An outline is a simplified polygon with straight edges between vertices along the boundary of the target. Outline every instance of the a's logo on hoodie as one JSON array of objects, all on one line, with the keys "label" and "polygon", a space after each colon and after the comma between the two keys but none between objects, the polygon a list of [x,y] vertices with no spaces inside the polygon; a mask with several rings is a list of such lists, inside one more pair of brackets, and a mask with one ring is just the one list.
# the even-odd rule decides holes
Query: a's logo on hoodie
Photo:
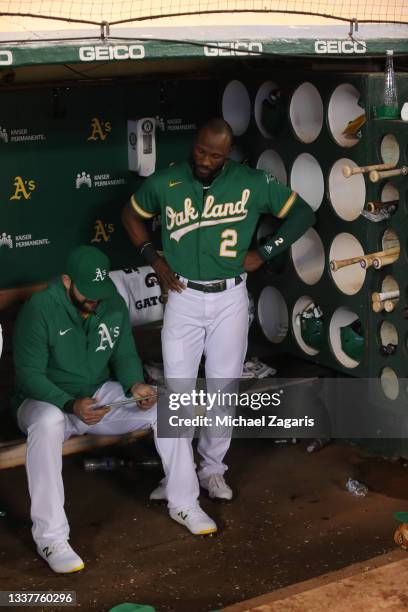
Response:
[{"label": "a's logo on hoodie", "polygon": [[105,351],[108,346],[113,350],[116,340],[112,340],[112,335],[115,339],[119,336],[120,330],[119,326],[115,326],[115,327],[108,330],[107,326],[103,323],[101,323],[98,328],[98,333],[100,336],[100,345],[96,348],[96,352],[101,351]]},{"label": "a's logo on hoodie", "polygon": [[96,268],[95,274],[95,278],[91,280],[94,282],[104,281],[104,280],[107,275],[107,271],[106,269]]}]

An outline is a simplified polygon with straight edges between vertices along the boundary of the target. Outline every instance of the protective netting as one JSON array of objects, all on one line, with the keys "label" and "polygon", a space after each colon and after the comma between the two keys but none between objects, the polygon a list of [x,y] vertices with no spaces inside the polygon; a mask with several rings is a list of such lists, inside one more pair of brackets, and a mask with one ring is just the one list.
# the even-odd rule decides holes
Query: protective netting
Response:
[{"label": "protective netting", "polygon": [[91,1],[81,0],[52,1],[46,0],[0,0],[0,15],[39,17],[98,24],[105,21],[111,24],[174,16],[197,14],[254,12],[265,13],[271,12],[315,15],[350,21],[356,19],[361,22],[408,23],[408,0],[206,0],[95,0]]}]

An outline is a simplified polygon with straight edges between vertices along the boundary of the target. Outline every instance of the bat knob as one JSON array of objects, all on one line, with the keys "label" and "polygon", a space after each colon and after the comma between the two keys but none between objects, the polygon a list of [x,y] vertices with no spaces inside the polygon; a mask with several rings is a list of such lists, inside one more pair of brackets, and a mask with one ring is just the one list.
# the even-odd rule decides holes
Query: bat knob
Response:
[{"label": "bat knob", "polygon": [[344,178],[349,178],[352,174],[352,170],[350,166],[343,166],[343,170],[342,170]]},{"label": "bat knob", "polygon": [[369,177],[371,182],[378,182],[380,177],[378,171],[374,170],[369,173]]}]

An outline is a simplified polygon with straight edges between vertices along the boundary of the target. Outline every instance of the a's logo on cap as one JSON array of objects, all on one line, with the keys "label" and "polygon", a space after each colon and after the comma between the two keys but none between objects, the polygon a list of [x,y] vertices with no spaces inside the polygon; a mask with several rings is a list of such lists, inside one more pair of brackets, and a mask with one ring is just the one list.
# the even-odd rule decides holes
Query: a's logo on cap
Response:
[{"label": "a's logo on cap", "polygon": [[97,281],[103,281],[107,275],[107,273],[106,269],[96,268],[95,275],[95,277],[92,282]]}]

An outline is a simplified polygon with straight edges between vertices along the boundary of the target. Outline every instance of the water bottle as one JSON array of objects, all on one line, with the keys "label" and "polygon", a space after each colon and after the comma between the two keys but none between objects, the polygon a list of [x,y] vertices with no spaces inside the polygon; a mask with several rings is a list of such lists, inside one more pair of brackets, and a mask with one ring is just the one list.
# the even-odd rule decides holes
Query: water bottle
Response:
[{"label": "water bottle", "polygon": [[316,438],[311,441],[306,448],[306,451],[309,453],[317,452],[326,446],[330,443],[330,438]]},{"label": "water bottle", "polygon": [[83,464],[85,471],[112,471],[126,467],[126,460],[113,457],[104,457],[101,458],[84,459]]},{"label": "water bottle", "polygon": [[90,458],[82,460],[85,471],[113,471],[128,468],[141,467],[149,469],[156,469],[161,467],[161,461],[159,457],[146,457],[135,460],[131,459],[122,459],[114,457],[105,457],[101,458]]},{"label": "water bottle", "polygon": [[382,115],[386,118],[398,118],[399,115],[398,110],[398,100],[396,78],[393,65],[393,50],[387,50],[386,55],[386,62],[384,80],[384,87],[383,100]]},{"label": "water bottle", "polygon": [[349,492],[355,496],[362,496],[362,497],[366,496],[368,492],[368,488],[363,484],[356,480],[349,478],[346,484],[346,488],[348,492]]}]

